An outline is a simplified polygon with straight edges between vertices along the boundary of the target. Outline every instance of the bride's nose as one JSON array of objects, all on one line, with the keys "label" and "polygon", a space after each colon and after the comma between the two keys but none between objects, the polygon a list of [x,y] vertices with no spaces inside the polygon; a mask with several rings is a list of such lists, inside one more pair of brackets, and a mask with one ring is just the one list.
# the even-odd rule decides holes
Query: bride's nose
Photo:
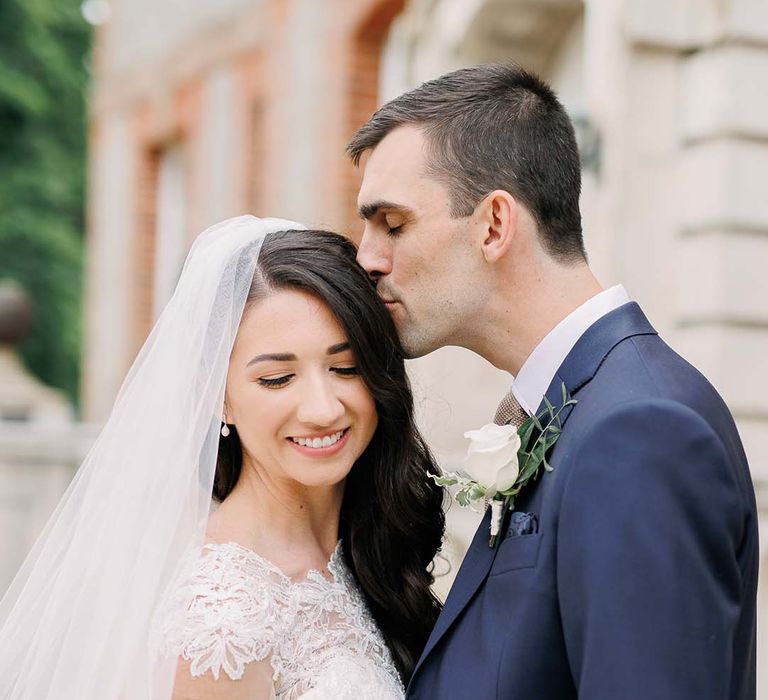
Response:
[{"label": "bride's nose", "polygon": [[301,398],[296,417],[303,423],[323,427],[336,425],[345,412],[344,406],[330,381],[317,380],[309,383]]}]

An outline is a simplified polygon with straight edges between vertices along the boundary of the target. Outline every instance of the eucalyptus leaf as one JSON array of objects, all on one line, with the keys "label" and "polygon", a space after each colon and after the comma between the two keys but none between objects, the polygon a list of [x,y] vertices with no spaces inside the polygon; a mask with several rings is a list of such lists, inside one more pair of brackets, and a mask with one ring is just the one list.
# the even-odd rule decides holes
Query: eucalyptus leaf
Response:
[{"label": "eucalyptus leaf", "polygon": [[437,485],[446,487],[455,485],[459,483],[458,479],[453,477],[443,476],[429,475]]},{"label": "eucalyptus leaf", "polygon": [[519,479],[522,482],[532,477],[538,469],[541,463],[541,459],[535,459],[537,460],[532,460],[523,472],[521,472]]},{"label": "eucalyptus leaf", "polygon": [[468,492],[470,500],[478,500],[484,498],[486,494],[486,489],[479,484],[474,483],[470,488]]},{"label": "eucalyptus leaf", "polygon": [[535,427],[533,420],[529,418],[523,425],[524,429],[520,435],[521,445],[521,449],[519,453],[524,450],[525,446],[527,446],[531,439],[532,438]]}]

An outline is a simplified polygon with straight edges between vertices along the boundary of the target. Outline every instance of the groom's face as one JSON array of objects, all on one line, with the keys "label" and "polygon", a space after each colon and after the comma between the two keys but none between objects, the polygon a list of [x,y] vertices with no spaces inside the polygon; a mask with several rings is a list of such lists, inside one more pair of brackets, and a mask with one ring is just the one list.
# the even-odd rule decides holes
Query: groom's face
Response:
[{"label": "groom's face", "polygon": [[464,334],[478,296],[475,292],[478,272],[475,252],[472,243],[473,216],[458,218],[451,217],[449,193],[445,185],[427,173],[424,135],[418,128],[408,126],[397,128],[385,137],[366,157],[363,181],[358,198],[358,207],[365,224],[357,260],[377,283],[377,290],[392,316],[408,357],[418,357],[446,345],[466,345]]}]

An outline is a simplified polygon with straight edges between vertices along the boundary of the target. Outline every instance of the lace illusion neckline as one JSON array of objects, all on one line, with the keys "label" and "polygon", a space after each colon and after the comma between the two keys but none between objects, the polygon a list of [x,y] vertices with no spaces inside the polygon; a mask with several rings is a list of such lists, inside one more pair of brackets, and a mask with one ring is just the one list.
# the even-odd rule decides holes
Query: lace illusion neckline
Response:
[{"label": "lace illusion neckline", "polygon": [[223,552],[230,551],[239,553],[244,557],[260,567],[279,578],[286,586],[297,586],[311,582],[324,581],[330,585],[342,583],[345,579],[342,549],[342,540],[338,540],[336,545],[324,568],[332,575],[332,581],[322,571],[312,567],[300,578],[294,578],[290,576],[270,560],[248,547],[233,541],[223,542],[210,541],[203,545],[203,551],[216,551]]},{"label": "lace illusion neckline", "polygon": [[315,697],[403,699],[403,689],[390,652],[366,605],[364,597],[344,559],[342,545],[339,540],[326,566],[326,576],[316,569],[309,570],[303,579],[294,580],[272,562],[249,548],[234,542],[207,542],[191,554],[157,617],[153,646],[163,658],[182,658],[189,662],[192,676],[198,677],[208,672],[217,680],[222,673],[233,680],[241,679],[249,663],[268,659],[272,669],[275,694],[279,700],[296,700],[316,688]]}]

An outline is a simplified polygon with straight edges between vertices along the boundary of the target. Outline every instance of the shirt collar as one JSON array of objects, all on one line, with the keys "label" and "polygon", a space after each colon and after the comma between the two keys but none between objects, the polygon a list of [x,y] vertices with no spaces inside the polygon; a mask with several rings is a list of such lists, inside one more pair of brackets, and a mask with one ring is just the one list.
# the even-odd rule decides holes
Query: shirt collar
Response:
[{"label": "shirt collar", "polygon": [[532,415],[537,409],[558,369],[585,331],[603,316],[631,301],[623,285],[617,285],[601,292],[588,300],[572,312],[555,326],[534,349],[526,360],[514,379],[512,386],[512,393],[526,412]]}]

